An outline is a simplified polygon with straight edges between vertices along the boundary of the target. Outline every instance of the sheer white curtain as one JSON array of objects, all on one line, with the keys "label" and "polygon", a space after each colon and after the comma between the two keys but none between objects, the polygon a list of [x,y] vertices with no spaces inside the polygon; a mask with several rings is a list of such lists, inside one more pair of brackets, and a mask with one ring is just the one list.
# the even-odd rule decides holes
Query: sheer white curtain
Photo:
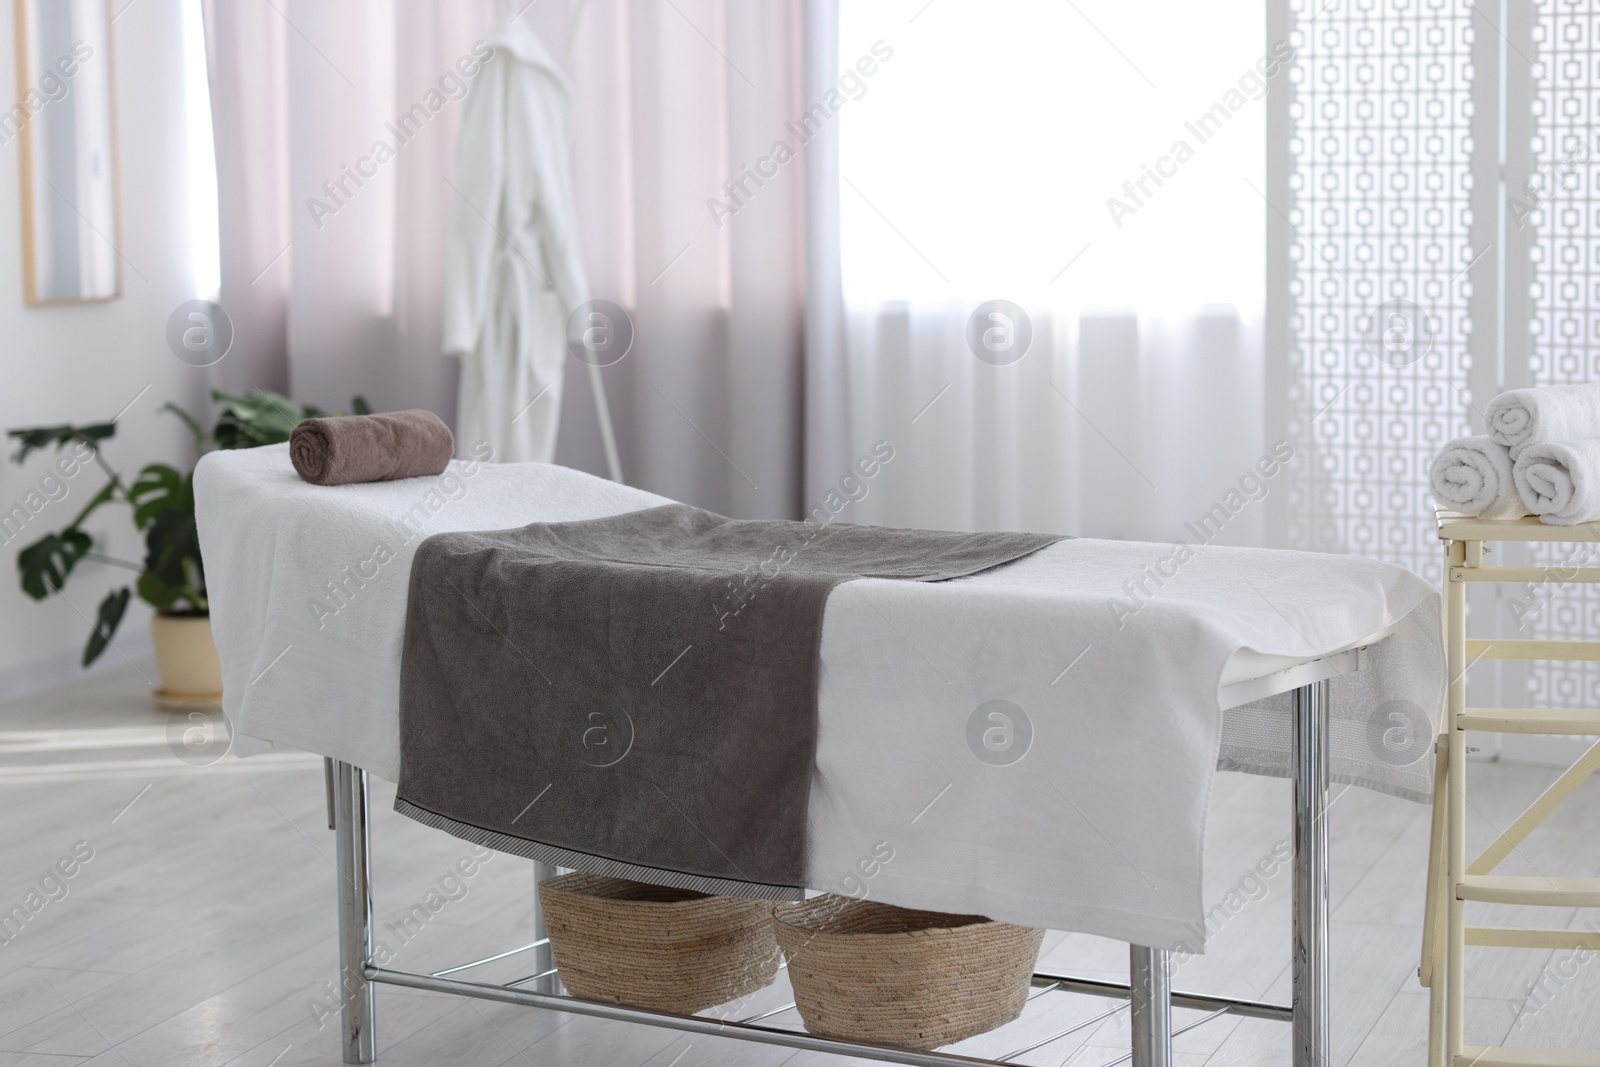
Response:
[{"label": "sheer white curtain", "polygon": [[[1263,526],[1252,469],[1262,455],[1261,316],[1264,252],[1264,96],[1268,76],[1283,77],[1268,54],[1260,0],[1221,0],[1217,3],[1007,0],[982,5],[842,0],[839,68],[854,71],[839,115],[841,208],[851,457],[886,439],[896,455],[850,511],[856,521],[963,528],[1036,528],[1095,536],[1194,540],[1183,528],[1227,497],[1230,520],[1215,541],[1259,543]],[[1031,331],[1026,353],[1003,349]],[[986,334],[1002,350],[978,357]]]}]

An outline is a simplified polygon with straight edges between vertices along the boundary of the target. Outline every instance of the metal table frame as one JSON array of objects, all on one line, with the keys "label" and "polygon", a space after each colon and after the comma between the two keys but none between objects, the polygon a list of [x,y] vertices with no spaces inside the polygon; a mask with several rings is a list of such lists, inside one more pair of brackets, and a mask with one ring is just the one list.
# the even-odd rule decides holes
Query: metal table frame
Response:
[{"label": "metal table frame", "polygon": [[[1123,985],[1047,973],[1034,973],[1030,998],[1054,991],[1090,994],[1129,1002],[996,1060],[881,1046],[761,1025],[760,1021],[784,1008],[739,1020],[677,1015],[574,998],[562,991],[541,915],[538,919],[531,943],[427,975],[386,968],[374,963],[367,772],[344,761],[329,760],[330,824],[336,835],[343,1061],[350,1065],[376,1061],[375,987],[387,984],[703,1034],[908,1065],[1000,1065],[1124,1010],[1131,1011],[1131,1052],[1103,1067],[1132,1060],[1133,1067],[1171,1067],[1173,1005],[1210,1012],[1178,1033],[1225,1014],[1292,1022],[1293,1067],[1330,1067],[1327,828],[1323,819],[1329,788],[1328,736],[1329,678],[1362,669],[1366,648],[1340,652],[1273,674],[1222,688],[1224,708],[1293,690],[1294,893],[1292,1005],[1280,1005],[1171,990],[1169,952],[1130,945],[1130,984]],[[499,985],[470,982],[451,975],[523,952],[532,952],[533,970],[528,976]],[[535,863],[537,880],[554,874],[552,866]]]}]

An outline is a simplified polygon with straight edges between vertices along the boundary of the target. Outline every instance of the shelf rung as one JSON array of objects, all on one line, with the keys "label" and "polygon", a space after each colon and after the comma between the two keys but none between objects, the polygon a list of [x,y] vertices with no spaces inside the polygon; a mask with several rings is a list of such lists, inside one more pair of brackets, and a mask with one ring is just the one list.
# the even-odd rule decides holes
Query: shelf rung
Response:
[{"label": "shelf rung", "polygon": [[1449,581],[1551,584],[1580,583],[1600,583],[1600,567],[1530,567],[1493,566],[1489,567],[1450,567]]},{"label": "shelf rung", "polygon": [[1600,878],[1482,875],[1466,875],[1456,885],[1456,895],[1459,900],[1510,904],[1563,907],[1600,907]]},{"label": "shelf rung", "polygon": [[1580,930],[1539,929],[1467,926],[1465,930],[1465,943],[1472,946],[1493,947],[1584,950],[1600,951],[1600,933]]},{"label": "shelf rung", "polygon": [[1514,639],[1468,639],[1465,643],[1468,662],[1479,659],[1514,660],[1600,660],[1600,642]]},{"label": "shelf rung", "polygon": [[1463,730],[1534,734],[1600,734],[1600,709],[1488,708],[1468,707],[1457,718],[1458,727]]},{"label": "shelf rung", "polygon": [[1600,1067],[1600,1050],[1464,1046],[1455,1058],[1455,1067]]}]

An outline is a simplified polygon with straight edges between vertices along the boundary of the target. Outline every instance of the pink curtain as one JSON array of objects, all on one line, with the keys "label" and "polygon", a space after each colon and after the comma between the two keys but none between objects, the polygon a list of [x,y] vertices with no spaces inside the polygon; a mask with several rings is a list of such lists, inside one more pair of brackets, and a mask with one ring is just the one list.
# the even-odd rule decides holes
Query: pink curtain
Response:
[{"label": "pink curtain", "polygon": [[218,174],[222,277],[220,302],[235,324],[235,346],[215,370],[217,384],[230,388],[257,386],[290,392],[300,400],[340,409],[358,392],[379,408],[426,407],[446,415],[454,411],[456,364],[441,357],[439,344],[444,240],[454,143],[474,42],[484,37],[492,19],[492,0],[346,0],[337,4],[308,0],[206,1],[206,29]]},{"label": "pink curtain", "polygon": [[[804,0],[538,0],[522,12],[567,70],[574,89],[573,168],[591,295],[624,307],[634,320],[635,342],[626,359],[604,370],[627,482],[736,516],[794,516],[801,510],[806,274],[806,158],[795,126],[805,108]],[[206,2],[223,248],[223,306],[235,320],[238,350],[217,366],[221,384],[289,388],[298,399],[339,407],[358,391],[380,408],[423,406],[447,416],[454,412],[457,363],[439,355],[441,272],[459,102],[449,96],[403,144],[388,125],[423,104],[492,23],[491,0],[279,0],[278,4]],[[568,363],[557,463],[605,472],[587,373],[574,359]],[[380,140],[394,153],[360,184],[347,176]]]},{"label": "pink curtain", "polygon": [[[574,182],[592,296],[627,308],[635,323],[635,347],[622,362],[604,369],[628,483],[739,517],[798,515],[801,497],[802,369],[805,305],[805,163],[799,155],[779,163],[773,153],[778,141],[797,153],[801,142],[786,125],[802,113],[802,0],[650,0],[542,0],[525,13],[565,66],[574,89]],[[570,363],[557,462],[604,471],[587,378]],[[735,206],[724,186],[746,167],[769,175],[744,181]]]}]

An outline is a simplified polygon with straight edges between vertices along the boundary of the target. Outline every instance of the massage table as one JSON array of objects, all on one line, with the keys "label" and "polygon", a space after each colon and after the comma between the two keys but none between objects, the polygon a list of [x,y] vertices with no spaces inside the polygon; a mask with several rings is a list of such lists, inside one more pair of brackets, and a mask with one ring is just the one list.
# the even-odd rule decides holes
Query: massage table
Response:
[{"label": "massage table", "polygon": [[[1176,563],[1171,545],[1064,540],[1026,559],[948,583],[853,581],[833,592],[824,615],[807,888],[832,891],[867,841],[893,839],[897,857],[872,879],[872,896],[892,903],[1114,937],[1131,944],[1128,985],[1038,973],[1035,987],[1128,999],[1135,1067],[1171,1064],[1171,1006],[1292,1022],[1295,1067],[1329,1063],[1327,828],[1322,819],[1331,781],[1351,782],[1421,801],[1429,797],[1432,763],[1371,750],[1373,709],[1416,708],[1417,729],[1431,744],[1443,691],[1438,595],[1419,578],[1387,565],[1341,557],[1202,546]],[[830,1039],[749,1020],[680,1016],[581,1000],[563,994],[542,927],[527,944],[427,975],[394,969],[374,960],[367,776],[399,780],[398,671],[410,557],[431,534],[594,518],[657,506],[666,499],[554,465],[455,463],[440,477],[330,488],[300,483],[282,445],[206,455],[196,470],[197,513],[234,749],[244,757],[281,743],[325,755],[337,861],[344,1062],[375,1060],[375,985],[388,984],[903,1064],[1007,1063],[1038,1044],[993,1061]],[[1170,952],[1195,950],[1200,839],[1211,776],[1218,767],[1291,777],[1294,784],[1293,996],[1288,1006],[1171,990]],[[1001,679],[1017,707],[1035,708],[1030,750],[999,771],[925,723],[962,720]],[[534,969],[504,985],[467,981],[459,973],[526,951]]]}]

